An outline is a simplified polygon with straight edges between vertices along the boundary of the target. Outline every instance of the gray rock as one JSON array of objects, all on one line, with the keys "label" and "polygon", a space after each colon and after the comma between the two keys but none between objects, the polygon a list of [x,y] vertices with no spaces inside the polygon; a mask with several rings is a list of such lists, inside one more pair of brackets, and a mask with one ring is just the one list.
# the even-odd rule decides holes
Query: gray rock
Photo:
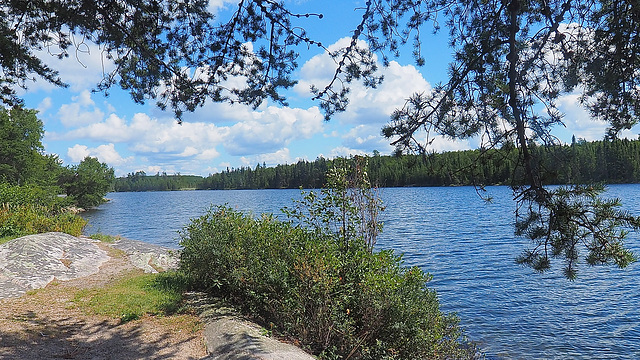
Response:
[{"label": "gray rock", "polygon": [[263,329],[258,325],[242,318],[232,309],[225,306],[223,301],[209,297],[203,293],[187,293],[188,304],[196,310],[205,325],[204,333],[205,343],[210,356],[206,359],[227,360],[312,360],[316,358],[296,346],[278,341],[278,340],[264,335]]},{"label": "gray rock", "polygon": [[0,298],[18,297],[30,290],[44,287],[55,278],[62,281],[87,276],[97,272],[100,266],[109,259],[107,253],[98,247],[94,240],[76,237],[62,233],[46,233],[44,234],[31,235],[12,240],[0,246]]},{"label": "gray rock", "polygon": [[280,342],[274,339],[262,335],[259,327],[252,323],[243,321],[233,317],[222,317],[218,319],[206,322],[205,329],[205,339],[208,350],[212,359],[225,360],[251,360],[255,359],[268,360],[313,360],[315,358],[302,350],[292,345]]},{"label": "gray rock", "polygon": [[177,268],[179,264],[179,252],[168,248],[139,241],[122,238],[110,245],[125,252],[130,260],[135,266],[140,268],[149,273],[155,273]]}]

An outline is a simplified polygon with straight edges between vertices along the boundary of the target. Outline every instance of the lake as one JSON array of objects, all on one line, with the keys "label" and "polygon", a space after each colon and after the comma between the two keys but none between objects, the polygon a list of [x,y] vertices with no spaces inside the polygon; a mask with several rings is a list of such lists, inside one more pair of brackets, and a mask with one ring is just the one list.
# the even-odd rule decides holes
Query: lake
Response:
[{"label": "lake", "polygon": [[[622,270],[608,266],[587,268],[583,263],[580,267],[577,281],[571,282],[562,277],[562,263],[554,263],[554,270],[544,274],[534,273],[531,269],[515,264],[514,258],[528,245],[527,241],[513,236],[514,205],[509,187],[488,187],[487,191],[494,201],[488,204],[477,196],[473,187],[449,187],[445,188],[386,188],[381,190],[381,196],[387,208],[383,215],[384,231],[378,241],[377,248],[393,249],[404,254],[405,264],[419,266],[434,276],[429,286],[437,290],[443,311],[458,313],[469,338],[477,342],[489,359],[640,359],[640,267],[637,262]],[[178,232],[190,219],[201,216],[212,204],[224,204],[242,211],[257,214],[265,212],[276,213],[284,206],[292,206],[292,199],[300,199],[299,190],[230,190],[129,193],[111,193],[106,196],[112,201],[82,215],[91,222],[86,233],[101,232],[178,248]],[[640,185],[616,185],[610,187],[607,196],[621,198],[625,209],[636,215],[640,215]],[[640,255],[640,233],[630,233],[627,245]]]}]

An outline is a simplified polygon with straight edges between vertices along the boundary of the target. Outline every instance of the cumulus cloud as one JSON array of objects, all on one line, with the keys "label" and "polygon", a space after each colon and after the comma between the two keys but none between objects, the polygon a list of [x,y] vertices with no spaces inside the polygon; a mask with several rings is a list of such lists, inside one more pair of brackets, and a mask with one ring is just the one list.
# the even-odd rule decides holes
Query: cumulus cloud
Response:
[{"label": "cumulus cloud", "polygon": [[[401,107],[410,96],[417,92],[427,92],[431,91],[431,86],[413,65],[400,65],[397,61],[392,61],[386,67],[379,64],[379,75],[384,76],[384,82],[375,88],[367,88],[361,83],[355,82],[350,85],[349,105],[346,112],[336,115],[336,120],[351,123],[372,123],[383,124],[387,122],[392,112],[397,108]],[[324,53],[312,58],[303,65],[300,72],[301,79],[294,89],[299,94],[309,94],[309,90],[312,85],[321,88],[329,84],[337,67],[335,61],[328,54]],[[329,47],[330,52],[349,45],[351,38],[344,38]],[[367,46],[362,42],[360,46]]]},{"label": "cumulus cloud", "polygon": [[348,132],[341,137],[344,138],[343,145],[349,148],[355,149],[369,153],[373,152],[373,150],[377,150],[383,153],[390,153],[393,149],[393,147],[389,145],[389,140],[380,135],[381,132],[380,125],[361,124],[354,127]]},{"label": "cumulus cloud", "polygon": [[45,97],[38,105],[36,109],[40,114],[42,114],[46,112],[52,105],[52,99],[49,97]]},{"label": "cumulus cloud", "polygon": [[[100,143],[121,144],[136,158],[145,158],[150,164],[160,164],[164,170],[175,168],[189,170],[193,173],[202,173],[205,164],[221,156],[220,148],[224,148],[227,155],[245,157],[238,160],[242,162],[250,158],[259,162],[292,161],[286,145],[293,141],[307,139],[323,131],[323,118],[318,108],[301,109],[283,108],[271,106],[261,111],[252,111],[247,109],[237,110],[246,117],[242,120],[220,125],[212,123],[184,121],[181,125],[171,118],[157,119],[143,113],[137,113],[129,120],[112,113],[102,121],[77,127],[65,133],[49,134],[49,138],[58,140],[83,139]],[[75,162],[88,155],[95,156],[97,149],[91,149],[81,145],[77,145],[67,151],[69,157]],[[114,163],[123,163],[118,157],[109,157]],[[108,154],[103,151],[102,155],[106,160]],[[140,166],[132,171],[145,168]]]},{"label": "cumulus cloud", "polygon": [[[559,110],[566,115],[563,119],[564,127],[555,129],[553,133],[560,137],[561,141],[566,143],[570,142],[572,136],[589,141],[603,140],[607,129],[610,126],[608,122],[598,119],[593,118],[589,112],[580,102],[581,93],[576,92],[559,97],[557,102]],[[621,131],[618,135],[621,138],[637,139],[640,131],[640,126],[636,126],[630,130]]]},{"label": "cumulus cloud", "polygon": [[[331,150],[327,157],[330,159],[332,158],[341,157],[348,157],[358,155],[368,155],[367,153],[363,151],[358,149],[354,149],[343,146],[339,146]],[[318,155],[321,156],[325,156],[322,154]]]},{"label": "cumulus cloud", "polygon": [[[59,76],[63,82],[67,83],[72,91],[79,92],[85,89],[94,87],[102,79],[104,74],[112,71],[115,67],[112,60],[107,59],[106,55],[102,49],[94,43],[79,35],[75,35],[71,34],[71,38],[75,45],[68,49],[69,56],[59,59],[56,55],[61,51],[55,47],[49,48],[44,48],[33,53],[47,65],[59,72]],[[36,78],[36,81],[28,84],[28,93],[40,91],[45,91],[50,92],[57,87],[41,79]]]},{"label": "cumulus cloud", "polygon": [[588,111],[580,102],[581,93],[575,92],[560,97],[557,102],[559,110],[565,114],[563,121],[566,128],[561,132],[569,134],[569,139],[563,138],[564,143],[570,141],[570,137],[574,134],[576,138],[581,138],[588,141],[601,140],[605,134],[608,124],[604,121],[593,119]]},{"label": "cumulus cloud", "polygon": [[262,112],[251,112],[251,118],[237,123],[228,128],[228,137],[225,142],[225,149],[232,155],[240,156],[273,152],[287,145],[293,140],[306,139],[323,130],[323,117],[316,106],[309,109],[298,109],[271,107]]},{"label": "cumulus cloud", "polygon": [[244,166],[248,166],[251,167],[257,164],[265,164],[268,166],[274,166],[280,164],[291,164],[298,161],[297,160],[293,160],[290,154],[290,150],[288,148],[284,148],[279,150],[272,153],[267,153],[254,156],[250,157],[241,157],[241,160]]},{"label": "cumulus cloud", "polygon": [[473,140],[468,139],[460,140],[452,140],[440,135],[431,138],[432,142],[428,149],[438,152],[446,152],[453,151],[468,150],[474,148],[476,144],[471,144],[479,142],[477,139]]},{"label": "cumulus cloud", "polygon": [[61,123],[66,127],[70,127],[89,124],[98,122],[102,120],[105,114],[97,107],[91,97],[91,93],[87,90],[84,90],[78,95],[71,98],[72,103],[62,105],[59,109],[57,115]]},{"label": "cumulus cloud", "polygon": [[67,156],[74,162],[78,162],[82,161],[85,157],[90,156],[91,152],[89,151],[88,147],[84,145],[77,144],[67,150]]},{"label": "cumulus cloud", "polygon": [[[403,106],[408,98],[414,93],[432,91],[432,86],[413,65],[402,65],[395,61],[391,61],[386,67],[379,64],[379,75],[384,76],[384,81],[375,88],[368,88],[357,82],[350,84],[349,106],[345,112],[337,114],[331,121],[340,123],[343,127],[342,132],[339,136],[344,140],[340,152],[347,154],[351,151],[369,153],[374,150],[389,153],[393,148],[389,145],[389,141],[381,136],[381,129],[389,120],[394,110]],[[294,89],[299,94],[308,94],[309,89],[312,84],[321,88],[330,82],[337,65],[333,59],[327,54],[320,54],[312,58],[303,65],[300,72],[301,79]],[[343,38],[328,48],[332,51],[348,45],[351,39]],[[457,147],[456,143],[449,147]],[[445,146],[444,141],[441,145]]]},{"label": "cumulus cloud", "polygon": [[133,157],[126,158],[126,159],[121,156],[115,148],[114,144],[111,143],[98,146],[94,148],[90,148],[85,145],[77,144],[67,150],[67,156],[74,162],[79,162],[88,156],[95,157],[101,162],[103,162],[111,166],[117,166],[125,164],[132,161]]}]

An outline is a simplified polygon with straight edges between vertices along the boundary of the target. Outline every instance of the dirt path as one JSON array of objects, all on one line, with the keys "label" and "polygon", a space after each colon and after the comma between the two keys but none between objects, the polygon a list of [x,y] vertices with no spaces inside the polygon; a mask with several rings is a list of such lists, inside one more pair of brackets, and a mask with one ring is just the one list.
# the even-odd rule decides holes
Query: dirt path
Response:
[{"label": "dirt path", "polygon": [[0,359],[179,359],[204,359],[207,354],[203,337],[203,326],[196,314],[186,314],[163,317],[146,316],[140,319],[121,324],[119,320],[102,316],[90,315],[78,308],[72,301],[76,293],[84,288],[98,287],[106,285],[116,280],[125,273],[137,269],[126,256],[118,255],[114,250],[104,245],[100,245],[111,257],[101,265],[98,272],[89,276],[67,281],[55,280],[42,289],[30,291],[23,297],[0,300]]}]

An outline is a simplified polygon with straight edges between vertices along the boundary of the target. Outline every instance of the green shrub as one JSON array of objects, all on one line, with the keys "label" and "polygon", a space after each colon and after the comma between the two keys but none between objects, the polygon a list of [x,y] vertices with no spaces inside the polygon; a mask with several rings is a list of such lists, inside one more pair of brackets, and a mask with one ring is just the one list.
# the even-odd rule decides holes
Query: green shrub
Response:
[{"label": "green shrub", "polygon": [[355,158],[349,163],[338,163],[327,174],[328,186],[319,193],[303,192],[304,197],[294,208],[283,210],[290,220],[286,222],[276,220],[272,215],[254,219],[226,207],[213,208],[205,215],[192,221],[182,232],[181,272],[197,287],[225,295],[277,332],[294,338],[314,353],[325,359],[407,359],[470,358],[476,356],[474,347],[464,343],[457,318],[440,312],[436,293],[425,286],[431,278],[420,269],[403,267],[402,257],[389,250],[374,252],[375,240],[383,225],[378,222],[378,215],[384,208],[368,181],[366,171],[366,158]]},{"label": "green shrub", "polygon": [[35,186],[14,186],[4,183],[0,183],[0,238],[9,239],[26,235],[47,232],[62,232],[77,236],[81,235],[83,229],[86,225],[86,221],[80,217],[65,210],[66,200],[56,196],[55,192],[50,189],[45,189]]},{"label": "green shrub", "polygon": [[201,288],[229,296],[233,301],[280,333],[293,337],[310,350],[323,358],[402,359],[418,359],[472,357],[473,351],[461,344],[461,333],[455,316],[443,314],[439,309],[436,293],[426,287],[429,277],[418,268],[402,267],[402,259],[391,251],[370,252],[364,242],[345,251],[341,242],[321,232],[277,220],[270,216],[254,219],[226,207],[217,207],[186,227],[182,235],[181,271]]},{"label": "green shrub", "polygon": [[0,204],[25,205],[35,205],[59,208],[69,205],[68,200],[57,196],[57,188],[46,188],[30,185],[18,186],[0,182]]},{"label": "green shrub", "polygon": [[52,207],[41,206],[37,205],[18,205],[2,204],[0,207],[0,237],[4,237],[13,238],[33,234],[49,232],[63,232],[75,236],[80,236],[87,223],[84,219],[74,214],[58,210]]},{"label": "green shrub", "polygon": [[313,192],[303,193],[304,197],[293,209],[284,209],[290,221],[280,221],[268,215],[255,219],[223,206],[210,209],[206,214],[187,225],[182,233],[181,273],[199,288],[227,296],[246,311],[262,320],[268,328],[296,339],[307,349],[325,359],[407,359],[470,358],[475,357],[475,348],[464,341],[456,316],[441,313],[435,291],[426,288],[430,277],[417,267],[404,268],[402,257],[389,250],[374,252],[375,239],[381,228],[377,215],[383,208],[364,171],[366,159],[356,157],[350,164],[342,163],[330,170],[327,177],[329,186],[317,194]]}]

